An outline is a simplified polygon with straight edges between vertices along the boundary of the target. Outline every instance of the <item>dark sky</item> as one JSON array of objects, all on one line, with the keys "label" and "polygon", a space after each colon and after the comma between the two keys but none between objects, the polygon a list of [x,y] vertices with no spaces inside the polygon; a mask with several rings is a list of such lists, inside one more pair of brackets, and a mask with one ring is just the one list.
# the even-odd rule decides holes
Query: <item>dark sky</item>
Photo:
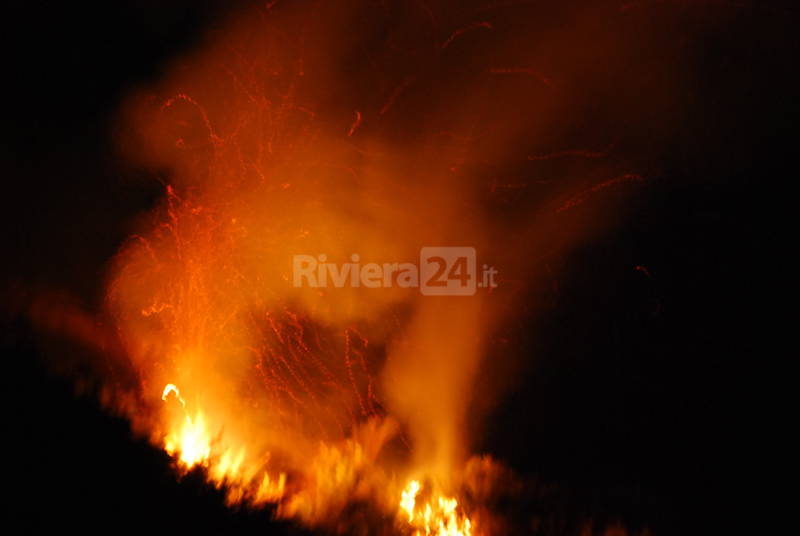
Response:
[{"label": "dark sky", "polygon": [[[796,94],[790,80],[796,61],[797,8],[708,2],[703,9],[736,10],[737,15],[709,28],[684,28],[689,65],[696,75],[689,99],[690,115],[659,169],[667,179],[643,186],[630,207],[629,222],[574,252],[568,269],[558,275],[558,293],[546,296],[546,313],[519,319],[513,331],[521,350],[537,356],[536,365],[523,369],[524,380],[495,411],[483,447],[505,460],[522,475],[541,484],[524,507],[548,519],[570,519],[546,529],[545,534],[574,533],[574,520],[589,515],[601,523],[621,519],[630,526],[651,525],[658,534],[708,534],[708,527],[735,521],[739,464],[753,464],[734,449],[756,426],[746,370],[761,366],[755,348],[754,317],[765,313],[754,306],[765,262],[755,254],[755,245],[763,239],[755,225],[771,210],[756,194],[776,195],[792,145]],[[204,30],[219,23],[226,9],[211,2],[122,2],[100,4],[19,2],[3,7],[2,157],[2,296],[9,305],[3,313],[3,388],[7,411],[4,439],[13,452],[5,487],[14,495],[11,506],[26,531],[48,529],[107,532],[120,525],[141,528],[192,526],[199,531],[281,533],[263,514],[229,512],[219,496],[192,479],[176,484],[164,455],[129,437],[126,423],[103,413],[93,400],[74,397],[68,381],[48,375],[35,332],[15,307],[23,294],[41,288],[67,290],[89,309],[99,300],[106,264],[130,230],[131,219],[152,205],[161,193],[157,182],[135,179],[145,171],[120,166],[109,133],[120,101],[131,88],[156,79],[166,61],[192,46]],[[525,430],[523,438],[508,439],[512,430]]]}]

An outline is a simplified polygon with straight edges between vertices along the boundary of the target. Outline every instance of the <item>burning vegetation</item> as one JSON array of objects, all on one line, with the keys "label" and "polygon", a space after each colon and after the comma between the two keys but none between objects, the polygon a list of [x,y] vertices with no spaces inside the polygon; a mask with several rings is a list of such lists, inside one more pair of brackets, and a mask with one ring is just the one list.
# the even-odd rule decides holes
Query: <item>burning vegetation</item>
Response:
[{"label": "burning vegetation", "polygon": [[[163,184],[163,199],[141,220],[112,263],[103,316],[120,348],[108,358],[135,377],[132,387],[117,383],[107,389],[109,405],[130,419],[134,429],[170,454],[179,473],[201,470],[233,506],[273,508],[276,516],[339,533],[352,530],[419,536],[491,536],[501,524],[486,507],[498,478],[511,488],[514,477],[489,457],[473,457],[471,442],[504,381],[481,382],[482,362],[522,294],[545,278],[541,258],[554,258],[610,221],[592,202],[595,196],[620,194],[645,178],[630,159],[613,156],[620,144],[606,136],[576,141],[581,146],[553,147],[547,137],[563,139],[574,133],[559,120],[590,109],[597,97],[580,91],[585,83],[604,93],[619,83],[604,73],[637,61],[630,48],[647,30],[622,33],[595,23],[611,9],[606,5],[559,13],[571,23],[564,36],[538,24],[529,7],[425,5],[335,7],[324,3],[285,2],[250,8],[213,30],[201,48],[171,65],[160,83],[135,91],[120,114],[119,142],[125,154]],[[300,287],[292,285],[292,256],[325,254],[331,261],[400,262],[417,259],[422,246],[469,246],[500,269],[499,287],[467,297],[422,296],[416,288]],[[662,119],[671,105],[661,84],[643,109]],[[592,49],[568,43],[567,37],[581,33]],[[616,138],[637,132],[635,118]],[[542,35],[559,53],[546,52]]]}]

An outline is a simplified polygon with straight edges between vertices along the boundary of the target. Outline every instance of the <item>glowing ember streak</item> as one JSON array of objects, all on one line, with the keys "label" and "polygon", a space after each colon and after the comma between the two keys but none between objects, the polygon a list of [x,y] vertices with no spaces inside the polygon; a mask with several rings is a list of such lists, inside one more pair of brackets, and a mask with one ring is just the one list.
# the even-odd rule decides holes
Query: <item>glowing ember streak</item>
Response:
[{"label": "glowing ember streak", "polygon": [[605,181],[579,193],[566,201],[558,210],[558,212],[563,212],[581,204],[591,195],[608,187],[622,183],[633,181],[640,181],[644,179],[640,174],[628,173]]},{"label": "glowing ember streak", "polygon": [[175,393],[175,395],[180,402],[183,407],[185,407],[185,403],[184,399],[180,396],[180,392],[176,385],[170,383],[166,385],[164,389],[161,397],[163,401],[167,401],[167,398],[170,393]]}]

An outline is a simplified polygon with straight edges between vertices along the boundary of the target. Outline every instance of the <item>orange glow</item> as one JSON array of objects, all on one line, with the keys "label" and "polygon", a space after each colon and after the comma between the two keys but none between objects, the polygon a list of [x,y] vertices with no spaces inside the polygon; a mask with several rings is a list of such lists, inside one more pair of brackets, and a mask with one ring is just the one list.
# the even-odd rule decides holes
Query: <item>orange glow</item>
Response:
[{"label": "orange glow", "polygon": [[[451,489],[468,453],[462,422],[480,350],[475,340],[460,335],[464,329],[483,330],[484,297],[454,304],[422,298],[417,289],[318,288],[292,286],[291,259],[294,254],[326,255],[334,262],[358,255],[366,262],[414,262],[422,247],[443,237],[479,248],[489,245],[478,219],[464,223],[472,210],[471,193],[452,189],[450,173],[422,146],[397,150],[365,134],[370,119],[388,113],[383,102],[349,111],[338,125],[317,122],[316,83],[301,100],[291,89],[303,79],[290,45],[282,52],[271,45],[271,34],[249,19],[232,26],[223,45],[199,53],[192,69],[157,86],[158,100],[132,98],[127,111],[138,159],[171,170],[162,203],[116,256],[106,300],[130,361],[141,379],[143,395],[152,408],[126,408],[135,425],[173,458],[180,473],[201,469],[213,485],[225,490],[229,503],[253,506],[271,502],[277,515],[312,525],[338,525],[352,503],[363,502],[392,520],[401,508],[397,474],[425,474]],[[470,524],[454,498],[439,495],[409,508],[409,528],[439,535],[471,534]],[[389,463],[380,457],[389,443],[394,457]]]},{"label": "orange glow", "polygon": [[400,504],[401,508],[407,513],[409,523],[413,522],[414,518],[414,513],[416,501],[416,496],[420,489],[420,485],[418,481],[412,479],[402,493],[402,498]]},{"label": "orange glow", "polygon": [[[210,440],[202,413],[197,413],[193,419],[187,412],[182,425],[179,430],[175,430],[164,439],[164,448],[169,454],[178,458],[180,462],[187,470],[198,464],[206,464],[210,455]],[[174,393],[185,412],[185,400],[181,397],[179,389],[173,384],[167,384],[162,393],[162,400],[166,401],[169,394]]]},{"label": "orange glow", "polygon": [[181,461],[188,469],[197,464],[205,464],[210,454],[209,440],[204,419],[202,414],[198,413],[194,419],[187,415],[183,425],[177,436],[169,436],[165,441],[165,448],[168,453],[173,454],[178,454]]},{"label": "orange glow", "polygon": [[[166,452],[174,457],[183,472],[198,466],[206,467],[210,481],[217,485],[226,487],[230,503],[248,502],[254,505],[265,503],[282,504],[282,514],[309,520],[315,517],[313,502],[303,493],[287,498],[287,474],[279,473],[276,478],[266,471],[258,476],[247,473],[248,469],[243,467],[245,456],[244,448],[235,452],[232,447],[220,451],[212,448],[212,440],[202,412],[197,412],[193,418],[187,412],[181,425],[165,437],[163,445]],[[473,523],[459,507],[457,499],[439,494],[429,494],[427,500],[417,501],[423,488],[418,480],[411,480],[401,492],[398,511],[404,524],[417,536],[473,536]],[[349,452],[323,446],[321,450],[312,462],[313,475],[317,482],[315,494],[330,497],[342,489],[353,479],[364,459],[364,454],[360,443],[352,443],[354,449]],[[171,394],[178,401],[185,412],[186,403],[176,385],[169,383],[162,391],[162,400],[167,402]]]},{"label": "orange glow", "polygon": [[278,503],[283,497],[286,484],[286,473],[271,475],[265,470],[260,474],[254,473],[252,469],[244,467],[246,456],[244,446],[237,447],[225,446],[213,440],[203,412],[199,411],[192,416],[186,410],[186,402],[175,384],[170,383],[164,387],[161,399],[168,403],[171,394],[179,402],[184,413],[183,420],[177,422],[175,426],[169,430],[163,440],[163,449],[175,459],[182,471],[188,471],[197,466],[202,466],[207,470],[209,480],[217,485],[226,487],[230,504],[247,501],[253,504],[270,503]]},{"label": "orange glow", "polygon": [[439,495],[422,504],[417,505],[416,499],[421,490],[420,482],[412,480],[403,491],[400,503],[401,510],[408,516],[408,525],[414,529],[414,536],[471,536],[473,532],[472,521],[460,511],[457,499]]},{"label": "orange glow", "polygon": [[[541,177],[526,166],[572,158],[601,162],[609,151],[536,151],[528,141],[551,126],[553,118],[573,104],[560,94],[569,89],[547,68],[529,68],[519,40],[532,38],[529,31],[495,42],[502,28],[483,19],[415,34],[438,17],[421,12],[390,14],[369,3],[358,17],[320,1],[311,16],[293,5],[270,2],[216,30],[204,45],[166,70],[163,80],[130,96],[119,116],[120,148],[138,166],[151,169],[164,195],[149,213],[142,215],[110,267],[104,305],[119,360],[135,386],[109,386],[111,404],[131,420],[134,429],[171,456],[179,474],[198,470],[236,506],[252,507],[269,503],[277,516],[342,532],[345,524],[391,522],[391,531],[418,536],[489,536],[490,524],[465,484],[473,438],[515,365],[482,358],[496,349],[516,299],[526,294],[529,279],[550,277],[540,265],[580,240],[598,224],[587,216],[589,200],[609,186],[638,182],[641,176],[616,169],[610,180],[592,186],[593,178]],[[421,295],[418,289],[292,285],[292,256],[326,257],[330,262],[403,263],[419,260],[421,248],[444,245],[468,247],[501,268],[501,287],[460,298]],[[375,36],[355,42],[352,23],[377,15],[399,31],[378,50],[371,50]],[[73,329],[88,339],[96,336],[94,323],[82,318]],[[379,521],[352,520],[354,509],[368,509]],[[587,36],[597,48],[612,36]],[[472,54],[469,47],[489,43],[487,53]]]}]

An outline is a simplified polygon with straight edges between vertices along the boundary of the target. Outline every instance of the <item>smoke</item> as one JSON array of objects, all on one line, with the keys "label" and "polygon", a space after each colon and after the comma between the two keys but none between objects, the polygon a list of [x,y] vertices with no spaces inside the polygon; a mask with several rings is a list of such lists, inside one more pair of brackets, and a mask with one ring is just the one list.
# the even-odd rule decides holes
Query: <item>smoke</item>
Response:
[{"label": "smoke", "polygon": [[[135,396],[119,393],[134,424],[159,443],[182,426],[185,418],[202,414],[214,450],[240,460],[248,483],[266,466],[317,481],[296,496],[322,494],[322,473],[364,495],[364,466],[378,464],[384,445],[394,442],[409,452],[390,461],[412,477],[432,478],[448,489],[471,453],[471,436],[509,378],[487,384],[477,374],[493,357],[494,335],[516,313],[525,294],[544,280],[544,260],[556,263],[572,246],[611,225],[624,193],[650,172],[656,145],[670,136],[679,107],[674,98],[679,81],[670,57],[654,68],[657,20],[621,12],[618,5],[556,6],[403,3],[399,4],[289,2],[247,9],[209,34],[202,48],[170,65],[161,83],[134,91],[122,111],[117,132],[123,155],[163,184],[163,201],[141,220],[114,260],[108,283],[106,310],[124,350],[116,353],[136,375]],[[292,285],[295,255],[324,256],[330,263],[413,263],[425,246],[475,247],[479,263],[497,267],[500,286],[468,296],[424,296],[415,288],[316,287]],[[316,518],[313,497],[286,508],[305,519]],[[181,399],[162,395],[166,384],[177,385]],[[346,457],[348,470],[336,472]]]}]

